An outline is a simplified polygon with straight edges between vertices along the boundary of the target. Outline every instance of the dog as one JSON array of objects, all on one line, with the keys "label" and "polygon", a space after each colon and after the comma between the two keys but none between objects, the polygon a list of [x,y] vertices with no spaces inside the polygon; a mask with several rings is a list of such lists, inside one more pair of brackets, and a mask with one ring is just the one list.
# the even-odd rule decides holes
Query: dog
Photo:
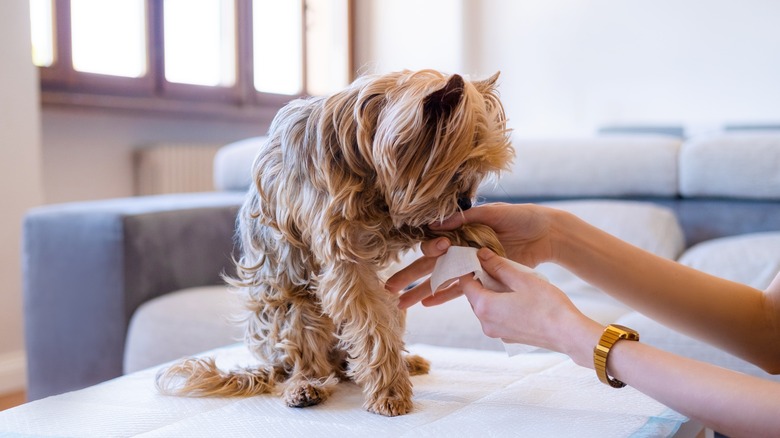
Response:
[{"label": "dog", "polygon": [[246,304],[245,343],[262,365],[226,372],[217,369],[213,358],[187,359],[159,372],[156,381],[161,393],[196,396],[251,395],[275,391],[276,384],[285,383],[282,397],[289,407],[304,407],[324,402],[338,381],[349,378],[362,387],[367,411],[395,417],[413,409],[411,375],[429,372],[427,360],[404,352],[404,313],[397,308],[398,298],[386,291],[379,271],[422,240],[445,235],[456,245],[487,246],[504,254],[495,234],[488,226],[468,225],[452,232],[433,232],[428,225],[470,208],[480,182],[507,169],[514,157],[504,110],[496,90],[498,73],[483,81],[468,81],[456,74],[446,75],[433,69],[364,76],[332,96],[294,100],[281,109],[271,123],[268,140],[260,149],[253,164],[253,183],[237,218],[237,237],[241,252],[235,277],[225,279],[242,294]]}]

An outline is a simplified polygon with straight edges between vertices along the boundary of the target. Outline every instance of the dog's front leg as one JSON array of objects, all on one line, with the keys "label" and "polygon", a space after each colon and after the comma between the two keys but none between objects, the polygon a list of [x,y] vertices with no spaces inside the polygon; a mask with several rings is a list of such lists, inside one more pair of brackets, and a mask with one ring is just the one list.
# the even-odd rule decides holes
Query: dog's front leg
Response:
[{"label": "dog's front leg", "polygon": [[350,368],[349,373],[356,383],[362,386],[366,399],[365,406],[369,411],[387,416],[396,416],[410,412],[412,408],[412,387],[407,366],[403,357],[403,330],[401,320],[402,316],[394,296],[386,292],[376,273],[369,267],[349,261],[340,261],[323,270],[319,291],[323,309],[332,318],[339,330],[340,347],[347,351]]}]

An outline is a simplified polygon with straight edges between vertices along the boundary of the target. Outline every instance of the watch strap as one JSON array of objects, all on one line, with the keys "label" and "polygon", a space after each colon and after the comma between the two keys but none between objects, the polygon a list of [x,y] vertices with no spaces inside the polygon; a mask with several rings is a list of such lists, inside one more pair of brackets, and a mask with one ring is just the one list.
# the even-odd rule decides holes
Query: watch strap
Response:
[{"label": "watch strap", "polygon": [[639,333],[634,330],[627,327],[615,324],[610,324],[605,329],[598,343],[594,348],[594,367],[598,378],[602,382],[614,388],[621,388],[627,385],[624,382],[610,377],[607,373],[607,364],[610,351],[617,342],[621,340],[639,341]]}]

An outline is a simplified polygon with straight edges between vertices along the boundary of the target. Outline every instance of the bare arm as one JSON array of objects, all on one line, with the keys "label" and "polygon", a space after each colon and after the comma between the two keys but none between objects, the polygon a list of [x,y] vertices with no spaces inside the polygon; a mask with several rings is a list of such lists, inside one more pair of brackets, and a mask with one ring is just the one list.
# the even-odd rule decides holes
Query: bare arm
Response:
[{"label": "bare arm", "polygon": [[608,369],[611,375],[675,410],[700,422],[710,428],[728,436],[775,437],[780,433],[780,383],[761,379],[669,353],[639,342],[621,342],[611,350]]},{"label": "bare arm", "polygon": [[[780,427],[780,382],[768,381],[668,353],[639,342],[619,341],[611,350],[608,361],[609,374],[675,410],[729,436],[778,436]],[[460,286],[469,300],[487,335],[512,341],[532,344],[568,354],[579,365],[593,369],[593,348],[597,343],[603,329],[599,324],[580,313],[561,290],[530,275],[513,270],[505,260],[483,249],[480,254],[484,269],[516,292],[498,293],[487,290],[469,276],[461,277]],[[559,336],[563,332],[571,336]]]},{"label": "bare arm", "polygon": [[712,276],[642,250],[588,224],[571,214],[550,212],[558,218],[552,221],[550,236],[557,251],[552,255],[553,261],[565,267],[586,281],[652,318],[677,330],[698,338],[751,362],[774,374],[780,373],[780,276],[763,292],[749,286]]}]

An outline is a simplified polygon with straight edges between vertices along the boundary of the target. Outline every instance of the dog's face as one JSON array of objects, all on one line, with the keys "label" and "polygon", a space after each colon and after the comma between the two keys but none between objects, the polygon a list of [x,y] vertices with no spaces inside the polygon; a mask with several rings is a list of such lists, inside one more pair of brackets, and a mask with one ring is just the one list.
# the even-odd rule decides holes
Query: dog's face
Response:
[{"label": "dog's face", "polygon": [[358,80],[353,86],[359,87],[354,106],[354,118],[357,122],[355,152],[363,156],[375,175],[375,189],[379,191],[378,199],[383,199],[394,226],[421,227],[470,207],[478,186],[487,177],[507,168],[515,155],[509,141],[504,111],[494,88],[498,74],[482,82],[468,82],[458,75],[446,76],[436,71],[426,70],[417,72],[402,72]]}]

